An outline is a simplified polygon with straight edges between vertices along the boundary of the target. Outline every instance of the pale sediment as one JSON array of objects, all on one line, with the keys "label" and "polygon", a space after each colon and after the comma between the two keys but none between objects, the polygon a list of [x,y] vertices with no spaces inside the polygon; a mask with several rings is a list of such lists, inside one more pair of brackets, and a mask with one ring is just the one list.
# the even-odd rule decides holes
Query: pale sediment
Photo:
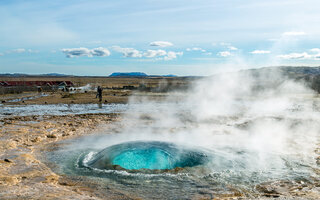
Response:
[{"label": "pale sediment", "polygon": [[[76,137],[86,134],[94,133],[99,130],[101,124],[107,124],[118,119],[118,114],[85,114],[81,115],[53,116],[37,116],[15,117],[1,119],[0,138],[0,199],[105,199],[92,189],[79,182],[72,181],[67,178],[54,173],[48,165],[40,159],[42,151],[48,144],[52,144],[58,141],[69,138]],[[115,191],[108,191],[109,197],[115,199],[127,199],[129,198],[125,195]]]}]

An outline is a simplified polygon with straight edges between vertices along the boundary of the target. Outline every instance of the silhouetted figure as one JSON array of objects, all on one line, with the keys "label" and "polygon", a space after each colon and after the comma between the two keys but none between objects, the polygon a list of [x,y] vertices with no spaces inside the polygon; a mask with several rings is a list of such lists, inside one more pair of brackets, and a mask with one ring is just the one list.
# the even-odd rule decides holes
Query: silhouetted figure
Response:
[{"label": "silhouetted figure", "polygon": [[38,93],[42,93],[42,88],[40,87],[37,88],[38,92]]},{"label": "silhouetted figure", "polygon": [[99,102],[103,101],[102,100],[102,89],[103,91],[102,87],[98,86],[97,91],[96,99],[98,97],[99,98]]}]

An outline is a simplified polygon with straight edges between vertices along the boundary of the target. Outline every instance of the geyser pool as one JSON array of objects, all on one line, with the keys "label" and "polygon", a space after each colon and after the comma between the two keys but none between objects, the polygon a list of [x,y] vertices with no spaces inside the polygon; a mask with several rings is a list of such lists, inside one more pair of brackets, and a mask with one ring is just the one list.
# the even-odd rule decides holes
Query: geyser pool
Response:
[{"label": "geyser pool", "polygon": [[201,151],[180,146],[172,143],[151,141],[153,142],[138,141],[134,142],[128,142],[115,145],[108,147],[104,149],[98,153],[84,165],[90,168],[101,169],[114,169],[119,165],[121,169],[132,170],[138,170],[142,169],[157,170],[173,169],[178,167],[182,168],[187,167],[192,167],[204,164],[208,161],[208,157],[205,153]]}]

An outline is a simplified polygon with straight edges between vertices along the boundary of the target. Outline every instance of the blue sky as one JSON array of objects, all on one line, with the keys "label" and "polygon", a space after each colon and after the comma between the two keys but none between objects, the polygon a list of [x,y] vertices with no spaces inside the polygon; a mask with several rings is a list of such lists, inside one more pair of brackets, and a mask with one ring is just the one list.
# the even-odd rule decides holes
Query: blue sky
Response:
[{"label": "blue sky", "polygon": [[78,75],[107,75],[113,72],[141,71],[150,74],[207,75],[225,71],[230,71],[246,68],[283,65],[303,65],[318,66],[320,62],[320,14],[318,10],[320,2],[316,0],[263,0],[160,0],[121,0],[117,1],[95,0],[57,0],[53,1],[35,0],[0,0],[0,73],[27,73],[34,74],[55,72]]}]

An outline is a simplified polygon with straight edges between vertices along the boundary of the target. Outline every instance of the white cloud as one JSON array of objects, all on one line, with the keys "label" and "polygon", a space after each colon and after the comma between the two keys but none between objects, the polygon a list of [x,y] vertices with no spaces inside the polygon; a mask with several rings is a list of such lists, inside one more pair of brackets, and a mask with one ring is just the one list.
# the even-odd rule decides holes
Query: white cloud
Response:
[{"label": "white cloud", "polygon": [[164,56],[168,53],[166,51],[162,50],[147,50],[144,54],[143,52],[143,56],[146,57],[150,58],[155,57]]},{"label": "white cloud", "polygon": [[76,48],[62,49],[62,52],[69,58],[77,57],[81,57],[85,56],[90,57],[96,56],[103,57],[108,56],[110,55],[110,51],[108,49],[101,47],[96,48],[92,49],[85,48],[83,47],[79,47],[81,48]]},{"label": "white cloud", "polygon": [[231,44],[229,43],[224,42],[220,42],[220,45],[223,46],[231,46]]},{"label": "white cloud", "polygon": [[239,49],[233,46],[228,46],[229,51],[230,50],[233,50],[234,51]]},{"label": "white cloud", "polygon": [[91,50],[91,54],[94,56],[104,57],[106,56],[110,56],[110,51],[108,49],[101,47],[97,47],[99,48],[95,48]]},{"label": "white cloud", "polygon": [[92,55],[89,49],[82,47],[78,48],[74,48],[66,49],[62,49],[62,52],[69,58],[76,57],[85,56],[92,57]]},{"label": "white cloud", "polygon": [[271,52],[272,51],[264,50],[255,50],[249,53],[254,54],[270,54]]},{"label": "white cloud", "polygon": [[212,55],[212,53],[211,52],[208,52],[204,53],[204,55]]},{"label": "white cloud", "polygon": [[229,50],[234,51],[238,50],[238,48],[234,46],[230,45],[232,44],[230,43],[221,42],[220,45],[228,48]]},{"label": "white cloud", "polygon": [[170,51],[168,52],[167,53],[167,54],[163,59],[167,61],[167,60],[171,60],[177,58],[177,56],[182,56],[183,54],[183,52],[176,52]]},{"label": "white cloud", "polygon": [[318,56],[316,55],[311,55],[305,52],[301,53],[293,53],[276,56],[279,58],[284,59],[310,59],[315,58]]},{"label": "white cloud", "polygon": [[317,48],[310,49],[311,52],[320,53],[320,49],[318,48]]},{"label": "white cloud", "polygon": [[127,57],[138,58],[142,57],[142,53],[139,51],[133,48],[124,48],[117,46],[113,46],[112,48],[114,51],[122,53],[124,57]]},{"label": "white cloud", "polygon": [[199,47],[194,47],[192,48],[187,48],[186,51],[200,51],[204,53],[205,51],[206,53],[206,50]]},{"label": "white cloud", "polygon": [[29,53],[39,53],[39,50],[35,50],[29,49],[26,51]]},{"label": "white cloud", "polygon": [[165,47],[173,46],[174,45],[170,42],[164,41],[153,41],[155,42],[151,42],[150,45],[150,46],[154,46]]},{"label": "white cloud", "polygon": [[14,49],[9,52],[16,53],[22,53],[26,52],[26,50],[22,48],[18,48],[20,49]]},{"label": "white cloud", "polygon": [[171,51],[167,52],[164,50],[159,49],[157,50],[147,50],[144,52],[137,50],[133,48],[123,48],[118,46],[114,46],[111,48],[115,51],[122,53],[124,57],[143,58],[141,57],[152,58],[156,58],[156,60],[170,60],[175,59],[179,56],[183,56],[183,52],[177,52]]},{"label": "white cloud", "polygon": [[282,36],[299,36],[306,35],[306,33],[302,31],[294,31],[290,32],[286,32],[282,33]]},{"label": "white cloud", "polygon": [[228,51],[221,51],[223,52],[218,52],[217,55],[222,57],[226,57],[231,56],[231,53]]}]

